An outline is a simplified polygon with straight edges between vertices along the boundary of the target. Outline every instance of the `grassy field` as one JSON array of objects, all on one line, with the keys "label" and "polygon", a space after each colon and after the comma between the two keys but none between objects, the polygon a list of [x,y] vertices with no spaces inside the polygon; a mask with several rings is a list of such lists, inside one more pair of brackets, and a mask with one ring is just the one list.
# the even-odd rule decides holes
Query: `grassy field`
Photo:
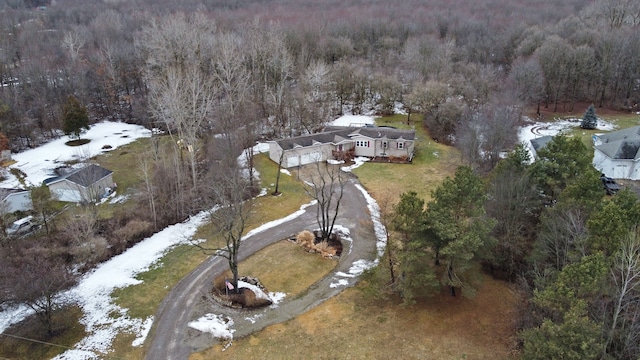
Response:
[{"label": "grassy field", "polygon": [[410,306],[401,305],[401,299],[394,298],[383,302],[369,297],[359,290],[368,285],[361,283],[354,289],[348,289],[306,313],[288,322],[271,326],[256,334],[234,341],[233,345],[223,352],[220,345],[201,353],[192,354],[190,360],[201,360],[214,358],[235,359],[390,359],[394,358],[411,359],[508,359],[512,354],[510,349],[515,345],[513,320],[518,298],[506,283],[493,280],[486,276],[476,298],[452,297],[445,293]]},{"label": "grassy field", "polygon": [[[20,323],[13,326],[0,336],[0,359],[50,359],[72,347],[79,341],[86,336],[85,329],[79,322],[82,312],[78,307],[72,306],[54,314],[54,320],[56,327],[54,330],[57,334],[50,338],[42,326],[34,316]],[[44,342],[40,342],[40,339],[48,339]]]}]

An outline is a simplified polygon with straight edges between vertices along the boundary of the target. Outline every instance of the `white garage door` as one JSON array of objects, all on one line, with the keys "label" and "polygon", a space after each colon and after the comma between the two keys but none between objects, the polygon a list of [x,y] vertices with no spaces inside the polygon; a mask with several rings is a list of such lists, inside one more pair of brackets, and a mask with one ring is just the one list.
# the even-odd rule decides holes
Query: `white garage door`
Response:
[{"label": "white garage door", "polygon": [[294,167],[299,165],[299,157],[296,155],[292,155],[287,158],[286,166],[287,168]]},{"label": "white garage door", "polygon": [[322,153],[320,152],[311,152],[313,153],[309,153],[301,155],[301,159],[300,161],[302,165],[304,165],[319,162],[322,158]]},{"label": "white garage door", "polygon": [[82,198],[79,191],[75,190],[63,189],[52,189],[53,197],[60,201],[73,202],[79,202],[83,199]]}]

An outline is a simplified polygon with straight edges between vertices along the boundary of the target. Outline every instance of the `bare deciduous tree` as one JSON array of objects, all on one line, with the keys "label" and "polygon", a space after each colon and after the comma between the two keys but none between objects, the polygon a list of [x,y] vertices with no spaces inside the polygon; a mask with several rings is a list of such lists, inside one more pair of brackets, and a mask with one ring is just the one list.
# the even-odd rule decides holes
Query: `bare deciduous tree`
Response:
[{"label": "bare deciduous tree", "polygon": [[53,315],[65,302],[59,297],[61,291],[68,289],[76,283],[75,275],[67,268],[62,260],[51,255],[43,254],[37,249],[29,249],[22,253],[14,254],[9,258],[4,258],[0,267],[0,303],[15,304],[24,304],[33,310],[40,321],[45,327],[49,335],[55,334],[55,326]]},{"label": "bare deciduous tree", "polygon": [[348,180],[346,175],[340,170],[339,166],[317,162],[315,172],[311,173],[305,187],[306,193],[313,199],[317,201],[317,210],[316,217],[317,223],[320,228],[321,236],[322,240],[327,240],[332,233],[338,214],[345,187]]},{"label": "bare deciduous tree", "polygon": [[640,335],[640,309],[637,305],[640,301],[640,238],[636,230],[633,230],[627,238],[622,241],[620,249],[614,256],[613,266],[611,270],[612,288],[612,307],[610,317],[605,323],[607,326],[605,347],[602,355],[614,354],[619,358],[636,358],[640,353],[640,346],[638,342]]},{"label": "bare deciduous tree", "polygon": [[160,21],[154,21],[143,32],[139,40],[141,46],[147,53],[147,76],[149,83],[152,111],[157,119],[166,123],[168,130],[177,132],[176,143],[180,152],[186,151],[190,166],[193,191],[197,188],[197,179],[199,174],[198,161],[202,144],[200,137],[213,109],[213,101],[219,92],[212,78],[209,74],[212,64],[213,48],[213,40],[215,36],[215,27],[211,21],[202,15],[188,16],[177,14]]},{"label": "bare deciduous tree", "polygon": [[228,262],[229,268],[233,275],[232,283],[236,292],[238,288],[238,256],[246,223],[250,216],[253,202],[249,196],[251,195],[249,183],[241,174],[238,168],[221,176],[217,176],[215,183],[210,190],[211,198],[214,208],[210,212],[210,219],[220,240],[217,244],[206,246],[199,244],[194,244],[206,253],[225,258]]}]

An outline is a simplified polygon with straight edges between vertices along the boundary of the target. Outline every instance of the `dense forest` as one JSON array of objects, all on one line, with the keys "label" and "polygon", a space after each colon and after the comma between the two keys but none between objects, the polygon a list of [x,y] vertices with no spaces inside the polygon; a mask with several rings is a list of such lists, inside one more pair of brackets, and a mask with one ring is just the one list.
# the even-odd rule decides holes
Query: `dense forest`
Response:
[{"label": "dense forest", "polygon": [[576,102],[591,102],[599,106],[630,110],[636,108],[640,91],[637,81],[640,70],[638,25],[640,18],[637,2],[629,0],[567,1],[556,3],[545,1],[313,1],[197,1],[173,2],[64,0],[60,1],[6,1],[0,2],[2,31],[0,50],[0,125],[14,151],[28,148],[56,135],[61,126],[61,108],[69,95],[74,95],[88,107],[93,120],[113,119],[153,126],[162,126],[153,110],[149,45],[150,32],[169,17],[200,15],[208,23],[201,28],[212,36],[211,56],[223,42],[236,42],[237,61],[252,70],[246,85],[253,109],[242,106],[261,127],[261,136],[279,136],[312,130],[314,126],[347,110],[356,113],[374,110],[382,114],[391,112],[398,101],[408,110],[424,113],[433,138],[452,142],[457,131],[462,131],[482,116],[512,105],[538,105],[558,110],[573,110]]},{"label": "dense forest", "polygon": [[[0,0],[0,128],[13,152],[29,148],[63,135],[66,108],[85,107],[91,123],[111,119],[165,130],[181,148],[171,152],[160,137],[151,138],[152,148],[140,165],[144,186],[140,208],[149,209],[98,221],[96,214],[88,227],[86,215],[75,217],[76,228],[47,235],[61,244],[75,236],[79,245],[100,231],[105,254],[78,254],[62,249],[66,263],[96,263],[120,251],[151,232],[208,207],[231,192],[248,195],[255,190],[253,176],[220,192],[211,185],[238,178],[237,155],[256,141],[311,133],[342,113],[387,115],[401,109],[415,125],[420,118],[434,140],[459,147],[466,165],[433,192],[427,203],[412,193],[405,193],[389,215],[389,225],[399,240],[388,247],[389,266],[376,271],[403,274],[381,288],[401,295],[408,303],[429,295],[443,284],[469,295],[475,290],[472,275],[480,263],[488,273],[516,284],[525,299],[518,322],[523,358],[637,359],[640,353],[640,241],[635,228],[640,220],[640,205],[635,194],[624,190],[610,201],[602,201],[603,192],[587,148],[577,139],[558,136],[532,165],[523,149],[515,145],[515,135],[524,115],[533,116],[543,108],[553,111],[582,111],[584,103],[621,111],[640,111],[640,3],[636,0],[548,0],[362,1],[249,0],[161,1]],[[43,214],[51,211],[44,195],[41,209]],[[506,160],[499,153],[516,148]],[[65,278],[60,289],[72,283]],[[87,227],[89,235],[77,237]]]}]

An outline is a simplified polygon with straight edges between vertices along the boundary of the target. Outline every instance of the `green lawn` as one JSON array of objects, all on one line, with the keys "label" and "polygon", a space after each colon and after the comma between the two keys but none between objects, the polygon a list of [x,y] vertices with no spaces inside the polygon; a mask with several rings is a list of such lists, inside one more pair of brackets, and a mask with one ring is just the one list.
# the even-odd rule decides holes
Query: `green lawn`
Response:
[{"label": "green lawn", "polygon": [[[436,187],[448,176],[452,176],[459,165],[461,159],[458,150],[450,146],[443,145],[433,140],[422,125],[419,115],[412,115],[412,125],[416,130],[415,155],[412,164],[366,163],[353,171],[375,199],[387,198],[394,203],[403,192],[414,191],[423,199],[430,200],[430,192]],[[395,115],[376,119],[376,125],[391,126],[399,128],[408,128],[405,115]]]}]

